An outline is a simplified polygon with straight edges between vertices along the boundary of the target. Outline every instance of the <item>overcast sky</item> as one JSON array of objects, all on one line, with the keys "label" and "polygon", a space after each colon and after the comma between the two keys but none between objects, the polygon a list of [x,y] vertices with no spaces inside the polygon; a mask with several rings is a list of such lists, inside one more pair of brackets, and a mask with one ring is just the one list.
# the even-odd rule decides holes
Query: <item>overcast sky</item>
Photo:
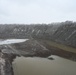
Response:
[{"label": "overcast sky", "polygon": [[3,24],[8,23],[6,24],[11,23],[18,23],[22,24],[20,23],[24,24],[37,23],[44,23],[59,22],[68,20],[72,21],[76,21],[76,0],[0,0],[0,24],[3,23]]}]

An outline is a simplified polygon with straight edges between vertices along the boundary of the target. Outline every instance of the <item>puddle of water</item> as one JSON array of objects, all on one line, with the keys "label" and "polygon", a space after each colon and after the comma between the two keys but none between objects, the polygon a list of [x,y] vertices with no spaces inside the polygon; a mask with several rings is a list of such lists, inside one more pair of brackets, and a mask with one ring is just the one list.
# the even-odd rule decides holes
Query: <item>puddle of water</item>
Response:
[{"label": "puddle of water", "polygon": [[0,41],[0,45],[9,44],[17,43],[24,42],[29,39],[6,39],[8,40]]},{"label": "puddle of water", "polygon": [[54,60],[49,60],[45,58],[41,58],[35,57],[31,58],[33,57],[26,57],[28,58],[24,57],[17,57],[14,61],[13,63],[14,75],[76,75],[76,62],[71,61],[57,56],[52,56],[52,58],[56,59]]}]

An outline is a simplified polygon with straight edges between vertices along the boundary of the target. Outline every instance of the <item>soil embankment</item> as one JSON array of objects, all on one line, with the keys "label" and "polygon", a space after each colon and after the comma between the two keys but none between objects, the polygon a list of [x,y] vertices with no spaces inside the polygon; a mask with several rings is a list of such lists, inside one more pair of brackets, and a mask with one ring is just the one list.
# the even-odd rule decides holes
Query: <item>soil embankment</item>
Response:
[{"label": "soil embankment", "polygon": [[46,47],[45,47],[37,42],[36,40],[30,39],[31,40],[27,40],[26,42],[17,43],[13,44],[9,44],[1,45],[0,48],[1,49],[0,56],[0,75],[13,75],[13,71],[12,64],[13,58],[14,60],[16,56],[23,56],[28,57],[26,56],[31,57],[35,57],[33,56],[42,57],[47,57],[52,54],[51,53]]},{"label": "soil embankment", "polygon": [[[62,44],[62,48],[61,45],[54,42],[49,41],[45,40],[37,40],[31,39],[29,40],[25,41],[27,42],[17,43],[13,44],[5,45],[0,46],[1,50],[1,57],[0,55],[1,58],[0,63],[1,67],[0,65],[1,70],[0,71],[1,75],[13,75],[13,71],[12,64],[13,59],[17,56],[34,57],[34,56],[41,57],[47,57],[51,55],[57,55],[71,60],[76,61],[76,54],[74,52],[70,52],[70,50],[68,52]],[[66,46],[67,50],[69,48],[70,49],[68,46]]]},{"label": "soil embankment", "polygon": [[37,40],[48,49],[51,51],[51,55],[57,55],[61,57],[66,58],[71,60],[76,61],[76,48],[72,47],[59,43],[53,42],[55,41],[45,40]]},{"label": "soil embankment", "polygon": [[[26,56],[31,57],[29,56],[34,57],[34,56],[41,57],[47,57],[52,54],[52,55],[56,55],[72,60],[76,61],[76,22],[66,21],[67,22],[55,23],[50,24],[46,25],[48,24],[44,24],[28,25],[0,25],[0,39],[7,39],[9,38],[24,39],[26,38],[31,39],[27,41],[22,43],[18,43],[7,45],[0,45],[1,54],[0,59],[1,57],[0,64],[0,70],[1,68],[0,73],[3,75],[10,75],[14,72],[12,72],[11,63],[13,59],[17,56]],[[33,40],[36,39],[38,40]],[[3,62],[4,64],[1,63]],[[4,68],[4,72],[3,70]],[[10,72],[11,70],[11,74]]]}]

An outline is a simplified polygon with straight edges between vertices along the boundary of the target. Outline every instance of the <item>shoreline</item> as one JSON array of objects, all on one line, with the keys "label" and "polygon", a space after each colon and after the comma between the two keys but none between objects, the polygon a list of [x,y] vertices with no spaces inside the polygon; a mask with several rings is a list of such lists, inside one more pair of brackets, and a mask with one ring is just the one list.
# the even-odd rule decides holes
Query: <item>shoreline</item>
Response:
[{"label": "shoreline", "polygon": [[[76,54],[72,53],[73,52],[64,51],[58,48],[56,48],[52,46],[50,46],[41,41],[32,39],[28,40],[26,42],[14,44],[8,45],[4,45],[0,46],[1,49],[0,50],[1,55],[0,53],[1,57],[0,55],[1,59],[5,60],[4,61],[4,65],[1,64],[2,68],[1,67],[0,73],[4,73],[0,75],[14,75],[12,64],[12,63],[16,57],[17,56],[32,57],[39,57],[46,58],[50,60],[52,60],[52,58],[48,58],[49,56],[54,55],[62,57],[73,61],[76,61]],[[4,68],[4,72],[3,70]]]}]

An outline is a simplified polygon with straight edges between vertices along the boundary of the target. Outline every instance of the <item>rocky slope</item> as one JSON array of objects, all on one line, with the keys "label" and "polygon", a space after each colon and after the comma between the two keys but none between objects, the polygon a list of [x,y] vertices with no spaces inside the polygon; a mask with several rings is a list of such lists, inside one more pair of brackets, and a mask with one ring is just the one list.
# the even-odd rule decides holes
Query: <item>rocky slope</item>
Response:
[{"label": "rocky slope", "polygon": [[47,24],[27,25],[0,25],[0,39],[7,39],[16,38],[21,39],[25,38],[23,39],[27,38],[31,40],[25,41],[27,42],[13,44],[9,45],[3,45],[1,46],[0,44],[0,60],[1,58],[0,63],[0,75],[13,75],[12,64],[13,59],[17,56],[34,56],[43,57],[47,57],[52,54],[61,56],[72,60],[76,61],[76,54],[71,52],[64,51],[58,48],[56,48],[52,46],[48,45],[43,41],[38,42],[38,40],[45,40],[52,41],[62,44],[67,45],[73,47],[75,47],[76,49],[76,24],[75,22],[65,21],[67,22],[57,23]]},{"label": "rocky slope", "polygon": [[0,38],[4,39],[9,38],[28,38],[43,39],[52,40],[56,42],[63,43],[61,44],[69,45],[73,47],[76,47],[76,38],[75,40],[76,36],[76,22],[67,21],[65,22],[58,23],[46,24],[38,24],[34,25],[36,24],[26,25],[20,25],[16,24],[10,25],[0,25]]}]

